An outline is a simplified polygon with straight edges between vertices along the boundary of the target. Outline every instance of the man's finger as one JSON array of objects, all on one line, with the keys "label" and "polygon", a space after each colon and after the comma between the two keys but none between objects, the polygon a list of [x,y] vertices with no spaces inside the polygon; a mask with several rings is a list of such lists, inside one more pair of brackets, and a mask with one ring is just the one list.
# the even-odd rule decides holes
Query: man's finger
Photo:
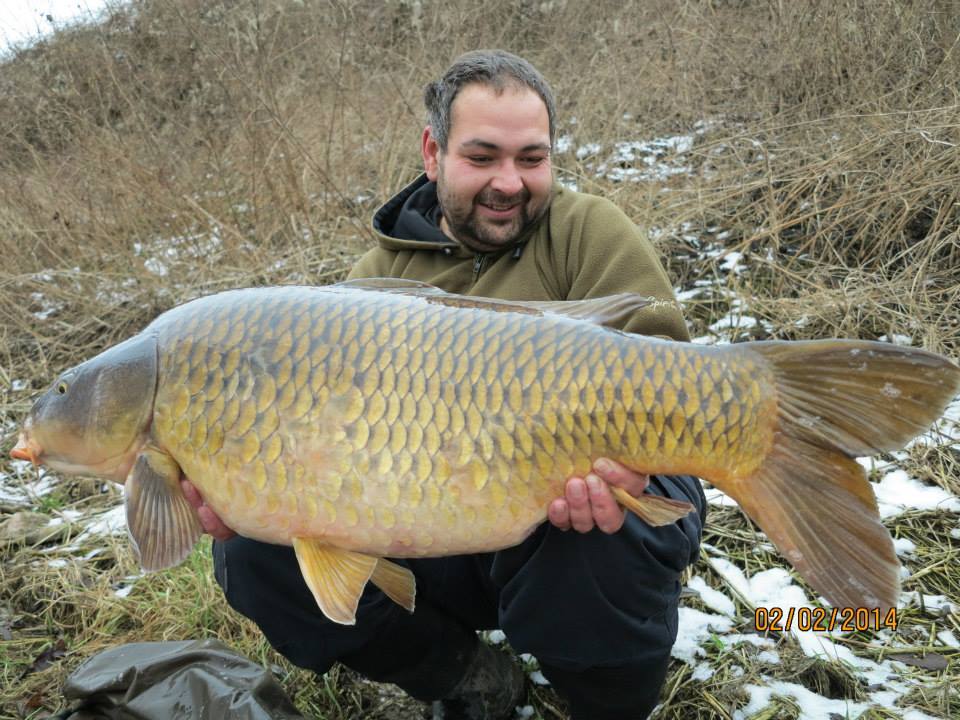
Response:
[{"label": "man's finger", "polygon": [[620,464],[606,458],[599,458],[594,462],[593,470],[601,479],[610,484],[622,488],[634,496],[638,496],[644,492],[649,483],[649,475],[637,473]]},{"label": "man's finger", "polygon": [[569,508],[570,520],[573,529],[583,534],[595,528],[588,490],[585,481],[580,478],[574,477],[567,482],[565,496]]},{"label": "man's finger", "polygon": [[565,499],[556,499],[549,504],[548,511],[548,518],[550,522],[560,530],[566,531],[571,528],[570,518],[568,505]]},{"label": "man's finger", "polygon": [[196,510],[203,531],[217,540],[224,541],[233,537],[237,534],[224,523],[214,511],[204,503],[203,499],[196,487],[187,478],[181,478],[181,485],[182,492],[187,500]]},{"label": "man's finger", "polygon": [[589,493],[593,520],[601,531],[610,534],[618,531],[624,523],[624,513],[610,491],[608,485],[596,475],[592,473],[585,478]]},{"label": "man's finger", "polygon": [[194,508],[199,509],[203,504],[202,498],[193,484],[187,478],[181,478],[181,488],[184,495],[187,500]]},{"label": "man's finger", "polygon": [[215,539],[221,541],[225,541],[230,539],[236,535],[234,531],[225,525],[213,511],[212,509],[205,505],[198,508],[197,513],[201,525],[205,532],[210,535]]}]

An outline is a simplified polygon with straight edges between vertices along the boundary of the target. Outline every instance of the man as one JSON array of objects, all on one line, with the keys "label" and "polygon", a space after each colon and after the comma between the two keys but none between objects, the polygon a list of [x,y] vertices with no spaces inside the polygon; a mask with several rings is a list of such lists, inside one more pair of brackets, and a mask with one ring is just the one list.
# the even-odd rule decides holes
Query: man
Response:
[{"label": "man", "polygon": [[[645,718],[655,705],[676,635],[680,572],[696,557],[705,504],[698,480],[688,477],[647,477],[600,458],[586,478],[569,478],[564,496],[549,504],[548,521],[519,546],[489,554],[405,561],[417,577],[417,610],[411,615],[370,586],[361,599],[355,627],[336,625],[321,615],[303,581],[292,550],[233,536],[185,482],[206,530],[213,535],[216,576],[232,606],[258,623],[273,646],[296,664],[323,673],[337,660],[373,679],[395,683],[413,696],[434,703],[436,718],[509,718],[522,698],[523,676],[513,660],[478,641],[476,629],[502,627],[514,651],[535,654],[546,677],[568,701],[574,720]],[[425,93],[429,123],[420,139],[425,173],[379,209],[372,222],[380,244],[359,260],[350,278],[386,276],[426,281],[451,292],[508,299],[551,300],[596,298],[626,291],[673,301],[671,286],[650,245],[626,216],[606,200],[565,190],[553,182],[550,154],[555,136],[555,103],[546,81],[528,62],[503,51],[478,51],[461,56]],[[624,513],[613,498],[608,485],[620,486],[636,496],[645,491],[691,502],[699,509],[675,524],[655,529]],[[629,331],[687,339],[686,328],[672,301],[635,312],[622,326]]]}]

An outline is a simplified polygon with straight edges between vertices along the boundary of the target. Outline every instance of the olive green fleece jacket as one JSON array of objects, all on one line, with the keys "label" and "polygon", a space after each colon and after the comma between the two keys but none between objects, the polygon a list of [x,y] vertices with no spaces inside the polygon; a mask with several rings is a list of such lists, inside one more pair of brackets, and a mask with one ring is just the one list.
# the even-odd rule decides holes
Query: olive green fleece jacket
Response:
[{"label": "olive green fleece jacket", "polygon": [[686,340],[690,339],[667,276],[649,240],[622,211],[606,199],[554,185],[552,202],[545,217],[521,242],[498,253],[477,254],[452,240],[442,242],[395,238],[388,234],[404,200],[427,182],[423,174],[377,211],[372,224],[379,243],[359,260],[350,273],[350,279],[377,277],[402,278],[430,283],[452,293],[512,300],[582,300],[628,292],[667,301],[645,307],[631,315],[621,329],[629,332]]}]

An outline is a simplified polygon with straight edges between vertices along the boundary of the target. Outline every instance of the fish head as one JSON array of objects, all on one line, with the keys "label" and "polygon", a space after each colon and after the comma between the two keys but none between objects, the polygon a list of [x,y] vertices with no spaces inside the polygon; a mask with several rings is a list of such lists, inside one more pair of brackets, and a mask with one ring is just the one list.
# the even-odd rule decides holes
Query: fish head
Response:
[{"label": "fish head", "polygon": [[158,375],[157,339],[154,335],[140,334],[107,350],[91,359],[62,373],[36,401],[29,412],[11,456],[69,474],[88,474],[123,482],[150,428]]}]

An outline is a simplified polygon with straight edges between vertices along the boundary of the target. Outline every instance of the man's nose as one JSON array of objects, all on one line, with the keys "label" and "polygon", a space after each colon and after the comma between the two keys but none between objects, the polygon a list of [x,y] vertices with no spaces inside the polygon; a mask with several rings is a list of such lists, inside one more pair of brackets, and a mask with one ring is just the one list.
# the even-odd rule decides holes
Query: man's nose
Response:
[{"label": "man's nose", "polygon": [[510,162],[505,162],[500,164],[491,182],[491,188],[502,195],[513,196],[519,194],[523,188],[523,180],[519,172],[514,163]]}]

